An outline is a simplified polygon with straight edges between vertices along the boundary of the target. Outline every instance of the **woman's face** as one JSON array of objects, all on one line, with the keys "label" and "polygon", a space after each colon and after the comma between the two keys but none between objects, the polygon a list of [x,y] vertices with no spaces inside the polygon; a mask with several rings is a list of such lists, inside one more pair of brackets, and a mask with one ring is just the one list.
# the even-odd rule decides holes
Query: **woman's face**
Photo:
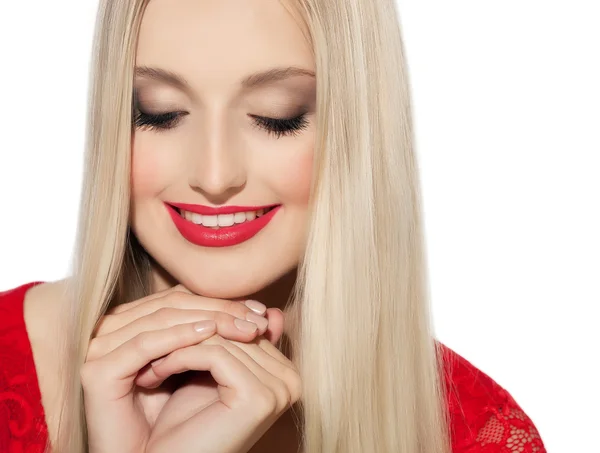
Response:
[{"label": "woman's face", "polygon": [[312,52],[297,23],[278,0],[151,0],[143,17],[137,50],[135,85],[135,130],[132,146],[132,201],[131,226],[141,244],[170,276],[196,293],[212,297],[233,298],[249,295],[265,287],[294,268],[304,250],[315,130],[316,85]]}]

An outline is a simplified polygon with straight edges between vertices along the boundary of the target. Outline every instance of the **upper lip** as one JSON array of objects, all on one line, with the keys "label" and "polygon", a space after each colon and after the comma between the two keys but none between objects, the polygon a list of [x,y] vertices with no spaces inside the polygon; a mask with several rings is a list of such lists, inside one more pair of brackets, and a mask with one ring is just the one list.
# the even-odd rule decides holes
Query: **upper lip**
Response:
[{"label": "upper lip", "polygon": [[203,215],[208,215],[231,214],[242,212],[257,211],[263,209],[268,209],[279,205],[277,204],[259,206],[227,206],[215,207],[202,205],[181,203],[167,202],[168,205],[178,208],[178,209]]}]

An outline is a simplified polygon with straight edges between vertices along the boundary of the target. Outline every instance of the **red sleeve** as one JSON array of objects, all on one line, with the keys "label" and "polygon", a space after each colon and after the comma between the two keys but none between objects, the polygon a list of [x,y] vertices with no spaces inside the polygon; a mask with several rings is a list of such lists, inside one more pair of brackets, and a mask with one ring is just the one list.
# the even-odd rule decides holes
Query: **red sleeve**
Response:
[{"label": "red sleeve", "polygon": [[547,453],[542,440],[534,424],[509,393],[484,373],[448,347],[441,345],[444,359],[446,383],[448,388],[448,406],[450,414],[453,453]]},{"label": "red sleeve", "polygon": [[14,289],[0,293],[0,453],[40,453],[44,451],[47,435],[44,412],[37,380],[37,376],[23,315],[23,301],[26,290],[38,282],[26,284]]}]

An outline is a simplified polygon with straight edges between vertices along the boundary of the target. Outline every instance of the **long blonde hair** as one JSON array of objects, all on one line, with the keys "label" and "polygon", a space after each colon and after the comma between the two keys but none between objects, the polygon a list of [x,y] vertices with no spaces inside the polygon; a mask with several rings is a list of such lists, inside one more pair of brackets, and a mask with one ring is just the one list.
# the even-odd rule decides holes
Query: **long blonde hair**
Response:
[{"label": "long blonde hair", "polygon": [[[413,149],[413,134],[408,80],[395,0],[285,0],[284,5],[298,20],[314,50],[317,73],[317,139],[315,145],[310,228],[305,256],[299,264],[297,282],[288,310],[294,323],[290,343],[303,378],[302,429],[305,453],[450,453],[450,441],[440,344],[435,341],[431,325],[418,170]],[[72,302],[63,356],[65,383],[58,435],[53,445],[55,453],[87,452],[83,403],[79,374],[95,324],[110,306],[143,297],[149,290],[149,259],[128,228],[131,156],[133,76],[137,39],[143,12],[148,0],[101,0],[97,18],[90,91],[84,182],[69,298]]]}]

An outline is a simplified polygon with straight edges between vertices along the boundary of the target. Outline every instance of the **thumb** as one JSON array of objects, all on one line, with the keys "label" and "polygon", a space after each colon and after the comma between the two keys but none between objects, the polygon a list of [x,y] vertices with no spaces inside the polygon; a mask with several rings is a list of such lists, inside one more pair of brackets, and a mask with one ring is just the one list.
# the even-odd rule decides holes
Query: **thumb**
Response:
[{"label": "thumb", "polygon": [[265,316],[268,321],[268,326],[267,330],[264,335],[265,338],[274,345],[278,342],[282,335],[284,330],[284,313],[280,309],[274,308],[268,308]]}]

